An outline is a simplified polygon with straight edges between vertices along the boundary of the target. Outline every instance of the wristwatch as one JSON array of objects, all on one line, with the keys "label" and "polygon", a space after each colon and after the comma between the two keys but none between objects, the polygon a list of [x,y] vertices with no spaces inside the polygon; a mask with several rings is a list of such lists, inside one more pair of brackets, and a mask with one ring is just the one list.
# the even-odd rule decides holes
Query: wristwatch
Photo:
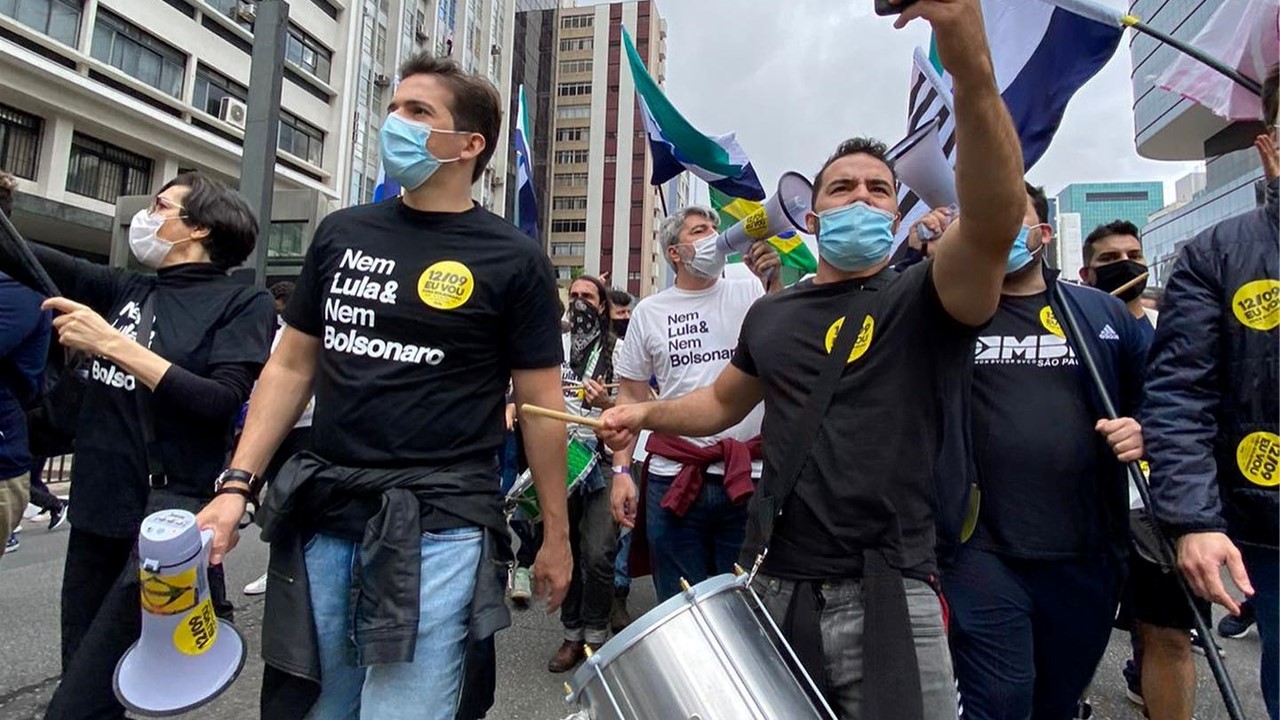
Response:
[{"label": "wristwatch", "polygon": [[620,466],[612,466],[612,470],[613,474],[623,474],[630,475],[630,465],[622,465]]},{"label": "wristwatch", "polygon": [[[245,470],[227,468],[217,477],[214,483],[214,494],[220,494],[224,493],[224,485],[230,481],[242,482],[248,486],[246,497],[256,506],[260,491],[265,483],[263,479]],[[235,491],[236,487],[225,488],[227,492]],[[235,494],[245,494],[239,492]]]}]

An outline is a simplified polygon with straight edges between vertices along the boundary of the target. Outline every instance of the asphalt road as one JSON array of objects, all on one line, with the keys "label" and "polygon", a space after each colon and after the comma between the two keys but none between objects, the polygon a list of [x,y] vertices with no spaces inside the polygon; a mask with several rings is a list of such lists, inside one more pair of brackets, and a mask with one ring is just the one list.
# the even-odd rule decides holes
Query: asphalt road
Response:
[{"label": "asphalt road", "polygon": [[[49,534],[38,521],[26,521],[20,550],[0,560],[0,720],[38,720],[57,683],[59,661],[58,600],[67,535],[65,528]],[[562,641],[557,620],[535,610],[516,612],[514,626],[498,635],[499,673],[496,704],[488,717],[515,720],[562,720],[574,710],[564,703],[562,685],[568,676],[548,674],[544,665]],[[261,623],[262,599],[242,596],[239,590],[266,568],[266,546],[247,536],[230,558],[227,581],[237,608],[238,625],[252,647],[242,678],[222,698],[186,717],[203,720],[256,717],[262,664],[256,652]],[[1120,720],[1141,719],[1141,714],[1126,700],[1120,670],[1129,652],[1127,635],[1116,632],[1113,637],[1090,694],[1096,718]],[[1240,640],[1224,640],[1229,665],[1249,718],[1266,718],[1257,684],[1259,642],[1255,632]],[[1226,714],[1204,659],[1198,662],[1198,720],[1226,719]],[[652,585],[646,579],[637,581],[631,601],[633,616],[654,605]]]}]

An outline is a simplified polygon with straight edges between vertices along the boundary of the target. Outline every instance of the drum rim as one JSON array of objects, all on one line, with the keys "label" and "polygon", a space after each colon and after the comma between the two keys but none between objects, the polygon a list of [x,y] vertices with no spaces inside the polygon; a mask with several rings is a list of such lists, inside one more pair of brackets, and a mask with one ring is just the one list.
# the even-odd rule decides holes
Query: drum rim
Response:
[{"label": "drum rim", "polygon": [[[607,642],[575,671],[569,682],[569,692],[566,697],[567,702],[574,703],[578,696],[596,676],[596,668],[609,663],[683,612],[691,609],[693,604],[704,601],[714,596],[733,589],[746,589],[748,576],[725,573],[711,577],[691,587],[693,594],[692,602],[687,598],[688,592],[682,592],[668,599],[635,620]],[[642,627],[641,622],[652,614],[656,619],[650,624]]]}]

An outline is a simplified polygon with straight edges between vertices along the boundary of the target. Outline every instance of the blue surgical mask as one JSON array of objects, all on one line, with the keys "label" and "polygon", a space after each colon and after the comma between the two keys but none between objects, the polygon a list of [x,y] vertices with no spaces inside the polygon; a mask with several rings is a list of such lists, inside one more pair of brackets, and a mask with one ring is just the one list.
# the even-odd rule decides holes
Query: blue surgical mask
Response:
[{"label": "blue surgical mask", "polygon": [[406,190],[413,190],[425,183],[438,169],[442,163],[454,162],[460,159],[442,160],[435,157],[426,146],[431,133],[455,133],[456,131],[433,130],[430,125],[405,119],[394,113],[389,113],[383,122],[380,132],[381,156],[386,174]]},{"label": "blue surgical mask", "polygon": [[1040,225],[1034,226],[1023,226],[1020,231],[1011,248],[1006,267],[1006,275],[1014,274],[1028,265],[1035,259],[1036,254],[1028,249],[1028,239],[1030,230]]},{"label": "blue surgical mask", "polygon": [[860,200],[853,204],[825,211],[818,215],[819,220],[818,245],[820,258],[841,271],[856,272],[869,269],[886,259],[892,251],[894,214],[873,207]]}]

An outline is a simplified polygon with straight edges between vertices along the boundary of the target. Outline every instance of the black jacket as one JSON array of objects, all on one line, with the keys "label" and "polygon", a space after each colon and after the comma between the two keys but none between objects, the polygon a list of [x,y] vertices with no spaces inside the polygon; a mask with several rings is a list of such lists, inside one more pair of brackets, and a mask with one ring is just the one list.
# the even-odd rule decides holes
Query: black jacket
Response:
[{"label": "black jacket", "polygon": [[1280,420],[1278,371],[1280,331],[1280,282],[1278,275],[1280,228],[1277,181],[1268,182],[1265,207],[1221,222],[1193,239],[1182,250],[1166,288],[1151,356],[1142,422],[1151,464],[1150,482],[1157,516],[1175,535],[1205,531],[1228,532],[1237,542],[1276,548],[1280,531],[1280,471]]}]

